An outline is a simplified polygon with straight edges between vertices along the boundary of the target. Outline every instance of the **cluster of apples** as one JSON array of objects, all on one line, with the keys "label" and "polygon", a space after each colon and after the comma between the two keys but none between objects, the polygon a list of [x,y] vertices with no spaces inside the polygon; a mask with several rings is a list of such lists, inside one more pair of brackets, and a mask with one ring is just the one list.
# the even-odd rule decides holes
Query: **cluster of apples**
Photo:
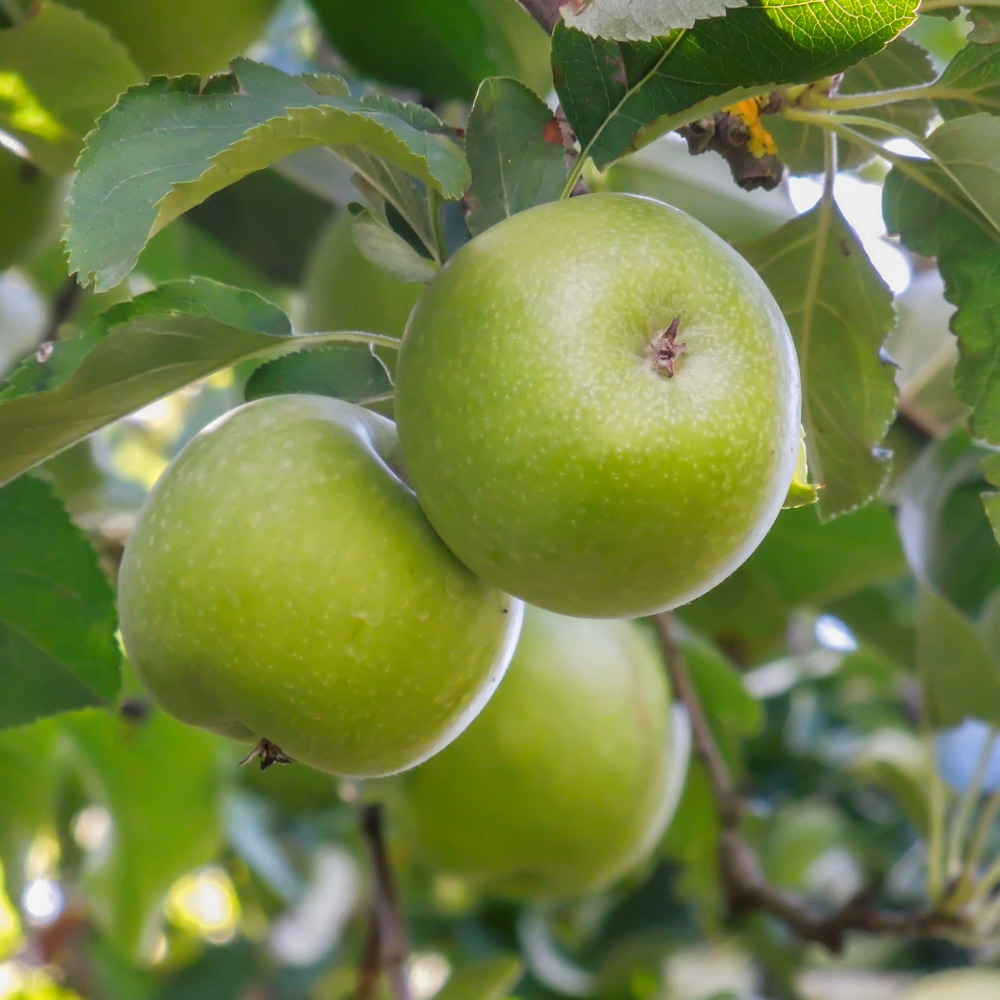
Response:
[{"label": "cluster of apples", "polygon": [[407,822],[431,863],[506,895],[570,896],[608,883],[651,849],[668,821],[671,724],[669,693],[653,637],[635,618],[691,600],[732,572],[769,530],[791,483],[799,442],[799,388],[793,344],[778,308],[755,272],[728,246],[687,215],[648,199],[601,193],[535,208],[489,229],[457,252],[421,295],[408,321],[396,369],[395,425],[386,418],[339,400],[298,394],[267,398],[233,410],[190,442],[154,488],[124,554],[119,591],[122,634],[129,657],[160,704],[180,719],[334,774],[366,778],[412,769],[405,782]]}]

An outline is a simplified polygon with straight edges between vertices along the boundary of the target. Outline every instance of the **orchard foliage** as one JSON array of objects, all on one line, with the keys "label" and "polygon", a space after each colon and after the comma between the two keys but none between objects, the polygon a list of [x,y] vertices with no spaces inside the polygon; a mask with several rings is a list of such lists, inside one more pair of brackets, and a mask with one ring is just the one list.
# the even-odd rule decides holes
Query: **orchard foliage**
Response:
[{"label": "orchard foliage", "polygon": [[[0,791],[0,996],[114,1000],[389,997],[446,999],[803,1000],[880,996],[989,1000],[1000,928],[1000,24],[996,0],[569,0],[200,0],[0,0]],[[665,619],[552,627],[584,638],[593,691],[576,703],[545,675],[529,711],[499,714],[522,685],[488,706],[480,735],[400,778],[343,781],[300,764],[237,768],[247,747],[175,720],[155,703],[122,653],[116,590],[123,550],[145,497],[170,460],[201,429],[245,401],[300,393],[331,397],[393,416],[397,349],[413,305],[460,247],[516,214],[601,190],[649,195],[690,213],[735,248],[769,289],[795,341],[802,391],[802,452],[785,510],[736,572]],[[323,576],[323,532],[296,518],[255,568],[267,577],[275,658],[315,637],[275,607],[300,595],[271,569],[293,535],[303,576]],[[372,581],[393,592],[384,539],[368,522],[351,539]],[[626,633],[642,650],[639,688],[625,652],[607,676],[624,678],[602,705],[600,658]],[[535,770],[523,760],[491,790],[490,758],[505,741],[549,757]],[[337,696],[338,739],[364,744],[370,704]],[[471,845],[519,890],[497,893],[465,863]],[[285,498],[295,487],[244,467],[245,496],[264,486]],[[420,527],[455,577],[471,577],[427,526]],[[422,517],[395,464],[383,455],[395,491]],[[249,628],[240,638],[269,669],[271,649]],[[444,581],[427,614],[445,614],[456,585]],[[189,518],[214,516],[205,497],[192,497]],[[315,633],[347,648],[346,635],[324,624]],[[668,712],[660,668],[670,674],[676,706]],[[354,577],[340,582],[346,603],[364,589]],[[391,641],[405,676],[406,630]],[[642,792],[631,823],[626,789]],[[198,702],[197,677],[177,700]],[[579,858],[589,877],[565,883]]]}]

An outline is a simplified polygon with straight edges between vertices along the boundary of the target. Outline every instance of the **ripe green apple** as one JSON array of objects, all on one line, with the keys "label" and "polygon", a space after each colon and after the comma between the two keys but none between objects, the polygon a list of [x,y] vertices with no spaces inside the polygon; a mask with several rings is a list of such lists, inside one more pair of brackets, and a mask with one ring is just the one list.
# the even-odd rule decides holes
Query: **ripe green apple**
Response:
[{"label": "ripe green apple", "polygon": [[295,760],[338,775],[367,776],[397,772],[427,758],[453,739],[479,711],[502,676],[520,628],[521,605],[473,575],[452,556],[425,519],[412,492],[397,475],[398,449],[393,423],[359,407],[323,396],[288,395],[261,399],[232,411],[197,436],[174,461],[152,491],[124,553],[119,584],[120,627],[128,656],[158,702],[178,719],[239,740],[267,739]]},{"label": "ripe green apple", "polygon": [[28,162],[0,145],[0,255],[0,272],[17,262],[50,232],[54,234],[57,215],[57,183]]},{"label": "ripe green apple", "polygon": [[430,521],[455,554],[479,575],[530,603],[561,613],[587,617],[636,616],[689,602],[727,577],[756,548],[780,510],[796,464],[800,433],[800,389],[793,343],[779,308],[759,277],[737,253],[696,220],[661,203],[632,195],[601,193],[540,206],[509,218],[463,246],[432,281],[408,321],[397,368],[395,409],[401,444],[412,483]]},{"label": "ripe green apple", "polygon": [[1000,971],[982,968],[952,970],[924,978],[904,996],[903,1000],[1000,1000]]},{"label": "ripe green apple", "polygon": [[405,776],[402,787],[402,824],[409,829],[421,855],[436,870],[465,877],[490,894],[512,898],[566,898],[605,886],[646,858],[663,833],[671,812],[671,733],[669,691],[653,637],[635,622],[571,619],[528,607],[519,644],[505,679],[483,711],[455,743]]},{"label": "ripe green apple", "polygon": [[68,4],[108,27],[114,36],[126,46],[138,66],[149,75],[193,73],[204,75],[226,69],[231,58],[238,55],[260,36],[267,21],[276,4],[276,0],[67,0]]}]

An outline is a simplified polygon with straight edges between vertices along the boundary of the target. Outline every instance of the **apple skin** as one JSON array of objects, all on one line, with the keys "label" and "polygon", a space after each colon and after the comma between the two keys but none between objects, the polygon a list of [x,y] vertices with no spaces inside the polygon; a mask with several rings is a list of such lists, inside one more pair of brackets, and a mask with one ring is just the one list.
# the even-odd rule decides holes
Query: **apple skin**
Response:
[{"label": "apple skin", "polygon": [[136,64],[148,75],[194,73],[202,75],[225,70],[231,60],[259,38],[276,4],[276,0],[68,0],[68,4],[109,28],[114,36],[127,47]]},{"label": "apple skin", "polygon": [[[479,575],[532,604],[579,617],[635,617],[686,603],[715,586],[742,563],[763,538],[781,508],[796,463],[800,433],[800,390],[794,345],[776,302],[748,263],[698,221],[661,203],[631,195],[601,193],[540,206],[507,219],[463,246],[432,281],[409,319],[396,371],[395,415],[410,479],[430,521],[455,554]],[[678,341],[687,344],[671,378],[654,371],[649,342],[680,316]]]},{"label": "apple skin", "polygon": [[455,744],[403,777],[402,827],[409,827],[419,854],[436,870],[466,878],[488,894],[515,899],[571,898],[605,886],[644,860],[661,837],[670,818],[671,717],[668,684],[654,640],[648,630],[632,622],[571,619],[528,606],[513,664],[488,705]]},{"label": "apple skin", "polygon": [[157,701],[180,720],[239,740],[269,739],[296,760],[329,773],[352,776],[385,775],[410,767],[444,747],[473,719],[501,679],[519,632],[522,605],[474,576],[454,558],[427,523],[411,490],[397,476],[398,449],[393,423],[359,407],[322,396],[288,395],[261,399],[229,412],[188,444],[154,487],[125,550],[119,582],[120,627],[128,656]]}]

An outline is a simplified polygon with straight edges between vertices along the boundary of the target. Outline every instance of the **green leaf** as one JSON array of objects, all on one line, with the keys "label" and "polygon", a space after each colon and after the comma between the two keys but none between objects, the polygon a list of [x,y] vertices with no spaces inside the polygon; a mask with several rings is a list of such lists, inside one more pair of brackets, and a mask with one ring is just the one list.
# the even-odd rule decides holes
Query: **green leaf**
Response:
[{"label": "green leaf", "polygon": [[947,120],[984,111],[994,114],[1000,113],[1000,45],[967,45],[954,56],[934,86],[934,92],[942,95],[935,98],[935,102],[942,116]]},{"label": "green leaf", "polygon": [[499,954],[487,959],[465,966],[453,973],[436,995],[441,1000],[504,1000],[523,975],[523,966],[519,958],[512,954]]},{"label": "green leaf", "polygon": [[880,348],[895,322],[891,293],[869,260],[859,240],[834,204],[825,212],[823,201],[813,210],[788,223],[771,236],[740,249],[768,285],[783,312],[795,339],[802,380],[803,418],[812,479],[822,486],[818,504],[822,518],[831,518],[861,507],[877,495],[886,481],[890,466],[890,454],[878,448],[894,418],[897,393],[891,368],[880,358]]},{"label": "green leaf", "polygon": [[331,396],[360,404],[368,403],[387,398],[392,395],[392,383],[384,363],[366,346],[348,347],[336,347],[292,354],[266,364],[257,369],[248,380],[244,391],[247,400],[285,393],[308,393]]},{"label": "green leaf", "polygon": [[437,272],[438,266],[434,261],[422,256],[404,239],[393,231],[387,223],[379,219],[369,210],[355,203],[350,206],[353,215],[352,234],[357,248],[368,261],[403,283],[427,283]]},{"label": "green leaf", "polygon": [[898,525],[904,549],[915,576],[968,616],[978,616],[987,599],[1000,585],[1000,552],[981,502],[981,494],[987,486],[979,467],[985,461],[992,474],[997,469],[996,452],[974,445],[965,431],[956,431],[926,449],[919,460],[908,470],[901,485]]},{"label": "green leaf", "polygon": [[[909,161],[906,174],[898,165],[888,174],[883,193],[883,212],[888,230],[899,235],[905,247],[917,253],[935,257],[944,282],[946,299],[959,308],[950,320],[950,329],[957,336],[960,356],[955,373],[955,387],[958,398],[972,409],[971,428],[977,437],[1000,444],[1000,345],[994,332],[1000,327],[1000,304],[995,293],[997,275],[1000,271],[1000,231],[992,227],[976,205],[966,201],[936,166],[925,161]],[[977,182],[974,189],[1000,224],[1000,199],[988,189],[989,170],[983,170],[979,177],[969,168],[964,173],[967,182]],[[987,122],[1000,122],[988,116],[978,115],[948,123],[940,129],[972,125],[974,130]],[[955,203],[928,189],[926,183],[934,184]]]},{"label": "green leaf", "polygon": [[279,70],[238,58],[227,75],[209,78],[203,86],[197,77],[154,78],[149,84],[129,90],[100,120],[77,164],[79,173],[73,183],[66,238],[71,268],[102,291],[113,287],[132,269],[144,244],[156,231],[215,192],[293,152],[324,144],[346,159],[376,187],[384,186],[386,171],[404,170],[448,198],[460,198],[469,181],[468,166],[449,129],[429,111],[382,96],[352,98],[340,77],[290,77]]},{"label": "green leaf", "polygon": [[629,151],[674,128],[740,100],[779,85],[804,82],[841,72],[882,48],[912,20],[917,0],[758,0],[751,6],[730,11],[724,18],[713,18],[652,41],[623,43],[594,38],[559,23],[553,34],[553,71],[557,94],[586,155],[600,168]]},{"label": "green leaf", "polygon": [[967,37],[970,43],[980,45],[989,45],[1000,42],[1000,11],[995,8],[970,5],[968,9],[968,19],[972,22],[973,28]]},{"label": "green leaf", "polygon": [[817,502],[819,498],[819,487],[809,482],[806,446],[805,447],[804,432],[800,444],[798,458],[782,509],[788,509],[811,505]]},{"label": "green leaf", "polygon": [[[921,47],[899,36],[885,48],[846,71],[837,92],[844,96],[860,93],[914,86],[931,81],[936,74],[927,54]],[[823,129],[774,115],[767,119],[766,126],[777,144],[779,156],[794,174],[822,173],[823,167]],[[891,103],[866,111],[870,116],[896,125],[919,136],[924,135],[936,109],[929,99]],[[842,150],[841,168],[856,167],[872,158],[872,151],[853,143]],[[878,137],[885,135],[870,129],[859,129],[865,134]]]},{"label": "green leaf", "polygon": [[145,721],[133,723],[106,712],[94,711],[67,718],[63,724],[72,741],[73,757],[92,801],[106,807],[111,816],[112,830],[107,848],[90,856],[86,880],[92,915],[104,934],[134,962],[148,963],[159,933],[162,902],[176,878],[215,859],[221,848],[219,809],[220,739],[204,731],[182,725],[156,709]]},{"label": "green leaf", "polygon": [[117,624],[113,593],[98,564],[97,557],[48,485],[32,478],[23,478],[0,489],[0,691],[0,727],[19,725],[41,717],[76,708],[107,703],[115,697],[120,687],[120,652],[115,636]]},{"label": "green leaf", "polygon": [[365,334],[329,333],[293,336],[285,313],[256,294],[201,278],[166,283],[157,289],[110,308],[70,338],[57,342],[51,355],[45,362],[32,357],[13,373],[7,386],[0,391],[0,437],[5,443],[0,460],[0,484],[7,481],[107,424],[189,383],[244,360],[273,357],[310,347],[339,342],[366,342]]},{"label": "green leaf", "polygon": [[562,5],[561,12],[566,24],[591,36],[622,41],[647,41],[668,34],[674,29],[694,27],[696,20],[723,16],[728,9],[747,7],[747,0],[632,0],[627,5],[618,0],[590,0],[578,13],[574,12],[574,5],[568,2]]},{"label": "green leaf", "polygon": [[352,0],[310,0],[321,25],[336,49],[359,73],[393,85],[415,89],[432,99],[460,98],[471,100],[481,79],[498,74],[517,75],[531,86],[539,75],[538,62],[544,68],[547,61],[547,39],[526,13],[505,0],[381,0],[378,4],[360,5]]},{"label": "green leaf", "polygon": [[926,836],[929,823],[927,756],[919,738],[909,731],[896,728],[883,728],[868,736],[848,766],[850,773],[875,786],[888,792],[894,797],[908,819],[922,836]]},{"label": "green leaf", "polygon": [[970,716],[1000,726],[1000,667],[991,660],[982,637],[971,620],[931,587],[921,586],[917,626],[917,658],[931,722],[937,728],[951,728]]},{"label": "green leaf", "polygon": [[46,172],[58,176],[69,172],[96,117],[114,102],[119,93],[142,79],[142,74],[132,62],[126,49],[100,24],[51,0],[41,0],[20,25],[0,32],[0,128],[22,141],[34,161]]},{"label": "green leaf", "polygon": [[468,120],[465,143],[472,179],[465,203],[470,207],[466,223],[474,236],[519,211],[559,198],[567,177],[566,155],[558,126],[548,106],[520,83],[511,79],[491,78],[481,84]]}]

